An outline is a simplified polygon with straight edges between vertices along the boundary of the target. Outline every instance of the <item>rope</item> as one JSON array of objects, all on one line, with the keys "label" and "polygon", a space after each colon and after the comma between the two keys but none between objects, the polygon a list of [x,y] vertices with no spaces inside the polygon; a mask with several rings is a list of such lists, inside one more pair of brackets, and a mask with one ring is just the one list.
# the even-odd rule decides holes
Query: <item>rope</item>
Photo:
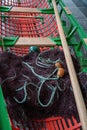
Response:
[{"label": "rope", "polygon": [[27,83],[25,82],[23,87],[22,85],[22,87],[17,89],[16,92],[18,92],[22,90],[24,90],[24,98],[20,101],[15,97],[12,98],[16,101],[16,102],[20,104],[25,102],[26,101],[27,93],[26,89]]},{"label": "rope", "polygon": [[15,75],[10,77],[8,77],[2,81],[0,85],[4,85],[2,84],[8,80],[14,80],[16,77],[16,72]]},{"label": "rope", "polygon": [[57,62],[61,62],[62,63],[61,59],[58,59],[54,61],[49,58],[47,59],[41,57],[42,54],[46,52],[48,52],[48,49],[47,51],[39,53],[39,54],[36,59],[36,65],[43,68],[48,68]]},{"label": "rope", "polygon": [[[26,62],[22,62],[23,64],[27,66],[38,79],[42,81],[45,80],[47,80],[47,78],[40,75],[35,72],[32,66],[31,66]],[[51,77],[54,73],[58,71],[58,68],[56,68],[52,74],[49,76]],[[57,77],[55,78],[50,78],[51,81],[52,80],[57,80],[59,78]]]},{"label": "rope", "polygon": [[[37,100],[40,106],[46,108],[44,107],[48,107],[51,103],[52,104],[54,97],[57,91],[57,98],[59,98],[59,95],[58,90],[63,91],[65,90],[63,89],[61,89],[61,88],[57,82],[57,80],[60,78],[56,77],[52,77],[55,73],[56,71],[57,73],[58,69],[57,67],[51,74],[46,77],[44,77],[40,75],[35,72],[33,67],[31,66],[26,62],[21,62],[28,67],[31,71],[40,81],[40,86],[38,86],[32,83],[32,86],[33,84],[35,88],[36,86],[37,90]],[[47,86],[52,92],[50,96],[50,98],[47,104],[43,104],[40,99],[40,96],[43,85],[46,81],[50,81],[48,80],[55,80],[56,81],[55,85],[57,86],[54,86],[50,85],[50,86],[47,84],[46,83]],[[52,62],[52,60],[51,63],[55,63],[55,61]],[[50,60],[47,60],[47,62],[50,61]],[[28,83],[28,85],[31,84],[31,83]],[[27,76],[26,78],[28,78]]]},{"label": "rope", "polygon": [[39,103],[41,107],[48,107],[52,102],[54,98],[56,90],[57,90],[57,87],[53,87],[53,89],[49,100],[47,104],[43,104],[40,100],[40,94],[42,87],[45,82],[46,81],[43,81],[40,86],[38,90],[38,103]]}]

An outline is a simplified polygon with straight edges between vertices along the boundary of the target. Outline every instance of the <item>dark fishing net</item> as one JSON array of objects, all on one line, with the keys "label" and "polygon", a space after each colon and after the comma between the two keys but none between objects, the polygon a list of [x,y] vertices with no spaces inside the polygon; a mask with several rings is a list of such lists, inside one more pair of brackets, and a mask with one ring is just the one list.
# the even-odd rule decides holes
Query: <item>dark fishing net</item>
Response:
[{"label": "dark fishing net", "polygon": [[[27,55],[22,57],[16,55],[9,52],[5,52],[1,54],[0,55],[0,72],[1,84],[6,102],[7,104],[7,108],[11,119],[21,123],[24,124],[28,124],[29,119],[35,118],[34,119],[50,117],[51,116],[62,116],[65,118],[69,117],[74,116],[78,119],[78,114],[75,102],[68,72],[63,52],[58,49],[51,49],[51,50],[40,52],[42,53],[35,52],[31,52]],[[78,72],[79,81],[81,85],[81,89],[82,89],[85,101],[87,100],[87,86],[86,82],[87,76],[85,73],[79,73],[80,71],[80,67],[78,62],[74,56],[72,56],[73,62],[76,69],[77,74]],[[58,61],[61,63],[63,68],[64,68],[65,72],[64,76],[62,78],[58,78],[57,75],[58,68],[55,67],[55,63]]]}]

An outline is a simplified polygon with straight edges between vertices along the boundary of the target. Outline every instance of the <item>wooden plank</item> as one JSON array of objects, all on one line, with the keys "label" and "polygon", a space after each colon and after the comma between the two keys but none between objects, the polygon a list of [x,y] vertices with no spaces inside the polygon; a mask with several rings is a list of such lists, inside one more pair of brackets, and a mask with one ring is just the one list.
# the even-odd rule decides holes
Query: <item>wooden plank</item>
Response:
[{"label": "wooden plank", "polygon": [[63,48],[64,53],[67,65],[70,77],[72,86],[75,99],[79,115],[82,125],[83,130],[87,130],[87,112],[84,100],[82,94],[78,80],[76,74],[72,59],[70,53],[67,41],[63,30],[62,25],[60,18],[58,9],[56,3],[56,1],[54,0],[52,0],[53,5],[56,18],[58,29],[61,41]]},{"label": "wooden plank", "polygon": [[41,47],[48,46],[48,47],[51,46],[55,46],[56,44],[52,42],[49,38],[34,38],[24,37],[20,37],[16,43],[15,46],[43,46]]},{"label": "wooden plank", "polygon": [[30,8],[26,7],[28,8],[22,7],[12,7],[12,10],[11,8],[10,12],[14,12],[27,13],[42,13],[36,8]]}]

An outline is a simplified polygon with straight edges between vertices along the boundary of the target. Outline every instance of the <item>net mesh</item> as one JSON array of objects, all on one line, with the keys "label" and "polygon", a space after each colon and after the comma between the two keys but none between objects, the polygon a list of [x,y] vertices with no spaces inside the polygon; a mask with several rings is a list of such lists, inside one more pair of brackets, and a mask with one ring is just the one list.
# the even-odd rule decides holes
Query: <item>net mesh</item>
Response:
[{"label": "net mesh", "polygon": [[[53,37],[57,37],[58,35],[57,26],[55,18],[53,15],[47,15],[37,14],[29,13],[25,14],[19,13],[21,14],[17,13],[5,13],[4,15],[8,17],[6,19],[6,17],[2,19],[4,20],[2,24],[2,30],[1,32],[2,36],[14,36],[29,37],[46,37],[48,36]],[[42,23],[41,19],[38,18],[40,17],[42,18],[44,23]],[[19,18],[21,17],[26,17],[24,18]],[[16,17],[18,16],[18,18],[14,18]],[[28,17],[30,18],[27,18]]]},{"label": "net mesh", "polygon": [[[6,99],[8,111],[13,125],[15,129],[15,130],[18,129],[22,128],[26,129],[26,127],[31,130],[36,128],[39,129],[39,126],[41,130],[46,129],[50,130],[50,128],[53,129],[53,122],[52,120],[48,123],[46,118],[51,117],[53,118],[50,119],[57,119],[57,122],[55,123],[54,128],[55,130],[55,125],[60,122],[63,120],[65,121],[66,128],[68,128],[72,129],[76,127],[76,128],[80,128],[80,125],[76,107],[75,104],[73,93],[72,88],[71,90],[71,85],[64,57],[63,52],[61,51],[57,48],[58,49],[54,49],[47,51],[45,51],[40,53],[34,52],[30,52],[29,54],[22,57],[6,52],[1,54],[0,63],[0,75],[2,83],[2,87],[5,99]],[[39,80],[43,78],[41,77],[39,78],[37,75],[45,77],[48,77],[55,69],[54,63],[59,57],[62,62],[62,65],[65,71],[65,76],[59,79],[57,79],[57,81],[60,87],[66,88],[64,91],[56,92],[54,98],[52,102],[48,107],[44,108],[40,106],[37,102],[37,94],[38,88],[37,90],[35,86],[36,84],[39,88],[43,80]],[[51,85],[55,87],[56,83],[56,81],[51,79],[45,83],[44,83],[40,93],[40,98],[42,103],[47,103],[50,95],[50,91],[47,85]],[[18,92],[15,91],[20,88],[21,85],[22,87],[27,77],[30,83],[31,82],[26,89],[27,95],[26,101],[25,102],[21,104],[17,103],[18,102],[17,100],[21,101],[23,98],[25,94],[24,93],[24,89],[23,89]],[[69,124],[67,122],[66,124],[67,120],[72,120],[72,118],[77,119],[77,126],[76,124],[72,125],[74,123]],[[79,68],[77,60],[73,58],[75,69],[77,65],[78,66],[76,71],[79,72]],[[63,123],[60,127],[59,124],[57,124],[58,130],[62,130],[64,126],[63,127]],[[55,77],[57,73],[53,73],[51,78]],[[13,99],[14,95],[17,99],[15,103]],[[43,120],[38,122],[38,118]],[[48,62],[48,59],[52,60],[50,61],[51,63]],[[9,77],[14,77],[11,79],[7,77]],[[43,126],[40,127],[39,124]],[[28,121],[30,122],[28,124],[27,120]],[[41,62],[40,60],[39,58],[41,58]],[[85,78],[84,83],[86,79],[87,78]],[[54,117],[56,118],[52,117],[52,116],[56,116]],[[55,117],[59,116],[58,118]],[[15,109],[12,108],[16,107],[15,108]],[[28,63],[30,64],[25,64]],[[49,125],[50,122],[50,127]]]}]

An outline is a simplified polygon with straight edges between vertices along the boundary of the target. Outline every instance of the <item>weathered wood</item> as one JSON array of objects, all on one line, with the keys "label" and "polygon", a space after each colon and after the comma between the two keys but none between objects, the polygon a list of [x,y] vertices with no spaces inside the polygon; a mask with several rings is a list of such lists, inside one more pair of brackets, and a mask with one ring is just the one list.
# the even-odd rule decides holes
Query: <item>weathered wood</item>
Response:
[{"label": "weathered wood", "polygon": [[22,7],[12,7],[12,10],[11,8],[10,12],[14,12],[27,13],[42,13],[36,8],[30,8],[26,7],[28,8]]},{"label": "weathered wood", "polygon": [[49,38],[34,38],[24,37],[20,37],[16,43],[15,46],[44,46],[42,47],[46,46],[50,47],[51,46],[55,46],[56,44],[52,42]]}]

